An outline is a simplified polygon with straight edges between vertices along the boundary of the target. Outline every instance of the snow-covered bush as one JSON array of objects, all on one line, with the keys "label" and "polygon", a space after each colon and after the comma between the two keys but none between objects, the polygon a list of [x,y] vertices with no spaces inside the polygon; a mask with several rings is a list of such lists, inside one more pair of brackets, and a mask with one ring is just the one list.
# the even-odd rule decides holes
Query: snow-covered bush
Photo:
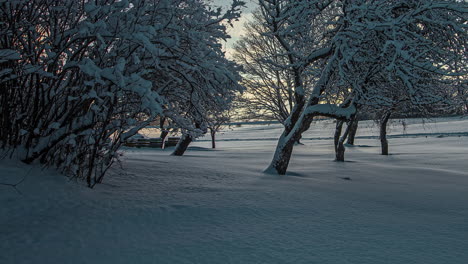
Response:
[{"label": "snow-covered bush", "polygon": [[[74,1],[63,0],[51,1],[1,1],[0,6],[0,102],[0,143],[3,148],[14,150],[27,164],[37,160],[48,166],[55,166],[67,174],[86,179],[90,188],[99,182],[116,157],[116,152],[122,143],[159,116],[167,115],[176,120],[183,118],[171,109],[165,88],[177,95],[192,88],[183,85],[183,78],[190,80],[201,77],[207,66],[202,64],[190,64],[192,58],[200,55],[199,62],[206,56],[216,57],[220,62],[223,54],[210,55],[215,49],[203,46],[219,45],[218,41],[225,29],[221,22],[227,19],[235,19],[238,15],[238,6],[243,3],[236,1],[230,11],[222,16],[220,12],[211,10],[200,0],[172,0]],[[211,78],[233,75],[228,68],[215,68],[215,72],[220,72],[219,76],[206,76],[205,82],[209,83]],[[215,29],[208,31],[199,24],[190,21],[210,22]],[[188,36],[195,36],[200,43],[186,42]],[[231,82],[238,81],[233,76]]]}]

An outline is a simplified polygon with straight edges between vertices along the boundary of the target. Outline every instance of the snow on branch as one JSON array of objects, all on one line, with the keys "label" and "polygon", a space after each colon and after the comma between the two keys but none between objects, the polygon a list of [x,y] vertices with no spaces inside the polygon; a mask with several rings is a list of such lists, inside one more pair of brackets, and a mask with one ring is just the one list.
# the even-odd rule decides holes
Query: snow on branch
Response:
[{"label": "snow on branch", "polygon": [[346,107],[342,107],[338,106],[335,104],[316,104],[318,105],[308,106],[305,111],[306,115],[320,116],[324,116],[331,117],[339,119],[344,119],[349,120],[356,112],[356,108],[354,104],[349,105],[351,106]]},{"label": "snow on branch", "polygon": [[52,1],[33,0],[27,1],[2,2],[0,12],[4,26],[0,31],[4,39],[0,52],[0,101],[4,102],[0,107],[0,144],[3,148],[16,149],[25,149],[22,160],[28,163],[38,160],[46,166],[56,167],[66,174],[87,180],[90,187],[99,182],[116,157],[118,149],[124,140],[159,117],[164,117],[169,112],[174,120],[185,120],[178,123],[188,128],[196,115],[206,119],[208,110],[222,108],[242,87],[237,83],[240,79],[238,66],[225,58],[220,41],[229,37],[223,22],[237,19],[240,14],[239,9],[243,1],[235,0],[227,12],[221,13],[211,10],[207,3],[198,0],[150,1],[141,0],[113,1],[62,0]]}]

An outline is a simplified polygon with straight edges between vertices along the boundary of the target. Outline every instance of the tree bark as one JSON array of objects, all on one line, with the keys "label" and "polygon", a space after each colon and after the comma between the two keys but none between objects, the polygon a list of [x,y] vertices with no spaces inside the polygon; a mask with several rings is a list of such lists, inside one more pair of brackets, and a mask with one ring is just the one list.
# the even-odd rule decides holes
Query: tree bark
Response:
[{"label": "tree bark", "polygon": [[160,125],[161,135],[160,133],[160,138],[164,139],[167,136],[168,132],[165,128],[164,130],[164,126],[166,119],[165,117],[161,117],[159,121],[160,122],[159,127]]},{"label": "tree bark", "polygon": [[388,142],[386,137],[387,133],[387,124],[389,119],[391,115],[391,111],[389,111],[385,113],[384,114],[381,118],[380,123],[380,132],[381,150],[381,154],[383,155],[387,155],[389,154],[388,149]]},{"label": "tree bark", "polygon": [[336,161],[344,162],[344,156],[346,148],[345,149],[344,143],[346,140],[352,127],[355,120],[352,118],[349,122],[345,131],[341,138],[340,138],[338,142],[338,146],[336,148]]},{"label": "tree bark", "polygon": [[334,137],[334,144],[335,152],[339,151],[338,150],[338,146],[342,131],[342,129],[344,122],[343,120],[336,120],[336,127]]},{"label": "tree bark", "polygon": [[164,140],[167,136],[169,133],[169,131],[165,130],[163,130],[160,135],[160,137],[164,142]]},{"label": "tree bark", "polygon": [[295,145],[304,145],[299,141],[302,139],[302,135],[299,135],[298,139],[295,141]]},{"label": "tree bark", "polygon": [[161,134],[160,132],[161,144],[161,148],[164,149],[165,147],[165,140],[169,133],[169,131],[168,130],[164,128],[164,123],[165,125],[166,118],[161,118],[160,121],[160,126]]},{"label": "tree bark", "polygon": [[165,149],[166,139],[167,135],[168,137],[169,131],[165,130],[163,130],[160,135],[161,141],[161,149]]},{"label": "tree bark", "polygon": [[[286,127],[278,141],[277,147],[273,158],[270,164],[264,172],[268,173],[272,173],[281,175],[285,175],[287,170],[294,146],[297,141],[302,135],[303,132],[308,130],[313,119],[313,116],[301,116],[297,122],[296,126]],[[317,100],[312,102],[314,104],[318,104],[318,97]]]},{"label": "tree bark", "polygon": [[342,162],[344,162],[344,156],[346,148],[345,149],[343,141],[339,141],[341,142],[338,142],[338,145],[336,149],[335,161]]},{"label": "tree bark", "polygon": [[[303,94],[295,92],[295,96],[296,102],[285,125],[285,128],[281,136],[278,141],[274,156],[270,164],[264,172],[268,173],[284,175],[286,173],[295,143],[301,137],[302,133],[309,128],[314,116],[303,113],[303,110],[309,106],[317,105],[320,100],[320,96],[325,90],[334,70],[334,62],[337,57],[332,57],[328,62],[313,90],[307,103]],[[295,72],[295,88],[302,87],[302,81],[300,75]],[[326,57],[334,51],[331,48],[328,55],[328,51],[323,57]]]},{"label": "tree bark", "polygon": [[215,139],[216,130],[215,130],[211,128],[210,127],[210,132],[211,138],[212,148],[214,149],[216,148],[216,144]]},{"label": "tree bark", "polygon": [[351,125],[348,137],[347,144],[350,145],[354,145],[355,143],[355,137],[358,129],[358,125],[359,121],[358,120],[354,120]]},{"label": "tree bark", "polygon": [[344,143],[356,125],[353,124],[357,122],[356,117],[354,114],[348,122],[347,121],[347,126],[345,131],[343,135],[341,135],[342,129],[342,127],[345,121],[343,120],[337,120],[336,130],[335,133],[334,139],[335,149],[335,153],[336,161],[344,162],[344,156],[346,148],[345,149]]},{"label": "tree bark", "polygon": [[193,140],[192,136],[189,135],[184,133],[176,146],[174,152],[170,155],[178,156],[182,156],[185,152],[190,144]]},{"label": "tree bark", "polygon": [[287,170],[292,153],[294,145],[296,140],[292,139],[287,140],[286,134],[288,133],[284,132],[283,133],[280,138],[272,161],[268,168],[264,171],[267,173],[275,173],[281,175],[285,175]]}]

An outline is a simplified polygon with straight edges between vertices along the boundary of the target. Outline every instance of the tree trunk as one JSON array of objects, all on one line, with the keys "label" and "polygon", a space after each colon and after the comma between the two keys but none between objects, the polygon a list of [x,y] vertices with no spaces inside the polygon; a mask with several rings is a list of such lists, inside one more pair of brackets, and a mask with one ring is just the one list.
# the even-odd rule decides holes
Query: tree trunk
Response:
[{"label": "tree trunk", "polygon": [[169,131],[165,130],[163,130],[160,135],[161,141],[161,149],[165,149],[166,139],[167,135],[168,137]]},{"label": "tree trunk", "polygon": [[165,125],[166,118],[161,118],[160,121],[160,126],[161,134],[160,132],[161,144],[161,148],[164,149],[165,147],[165,140],[169,133],[169,131],[164,128],[164,123]]},{"label": "tree trunk", "polygon": [[295,141],[295,145],[304,145],[299,141],[302,139],[302,135],[299,135],[298,139]]},{"label": "tree trunk", "polygon": [[215,138],[216,130],[212,129],[213,128],[210,128],[210,132],[211,138],[212,148],[215,149],[216,147]]},{"label": "tree trunk", "polygon": [[[286,126],[280,138],[279,138],[277,147],[272,161],[269,166],[264,172],[269,173],[276,173],[282,175],[286,174],[286,173],[295,143],[302,135],[303,132],[308,130],[314,117],[314,115],[302,113],[296,122],[294,126]],[[310,102],[309,106],[318,104],[319,98],[316,98]],[[345,137],[341,143],[343,145]]]},{"label": "tree trunk", "polygon": [[297,122],[296,126],[286,127],[278,141],[277,147],[273,158],[268,168],[263,172],[275,174],[285,175],[287,170],[294,146],[297,140],[301,138],[303,132],[308,130],[313,119],[313,116],[305,117],[302,116]]},{"label": "tree trunk", "polygon": [[[333,59],[329,60],[318,81],[313,89],[313,94],[307,101],[304,96],[304,95],[298,92],[295,93],[296,104],[294,106],[286,123],[284,131],[278,141],[274,156],[269,166],[264,172],[269,173],[274,173],[282,175],[286,174],[289,163],[295,143],[301,137],[303,132],[308,130],[313,119],[313,116],[307,115],[303,110],[309,106],[317,105],[320,100],[320,95],[324,92],[331,77],[334,71],[334,62],[335,56]],[[295,88],[302,87],[301,72],[294,71],[295,79]]]},{"label": "tree trunk", "polygon": [[345,149],[343,141],[340,140],[338,143],[338,146],[337,146],[335,155],[336,159],[335,160],[340,162],[344,162],[344,156],[346,148]]},{"label": "tree trunk", "polygon": [[336,127],[334,137],[334,144],[335,152],[337,152],[338,148],[338,146],[342,131],[342,129],[344,122],[343,120],[338,120],[337,118],[336,123]]},{"label": "tree trunk", "polygon": [[184,133],[176,146],[174,152],[170,155],[178,156],[182,156],[185,152],[190,144],[193,140],[192,136],[189,135]]},{"label": "tree trunk", "polygon": [[351,124],[351,125],[348,137],[347,144],[350,145],[354,145],[355,139],[356,134],[358,129],[358,120],[354,120]]},{"label": "tree trunk", "polygon": [[163,130],[160,135],[160,137],[164,142],[164,140],[167,136],[169,133],[169,131],[165,130]]},{"label": "tree trunk", "polygon": [[354,122],[354,118],[352,118],[349,122],[346,129],[344,133],[339,140],[337,145],[336,148],[336,161],[344,162],[344,156],[346,148],[345,149],[344,143],[347,138],[352,127]]},{"label": "tree trunk", "polygon": [[387,124],[389,119],[391,115],[391,112],[389,111],[385,113],[384,114],[381,118],[380,123],[380,132],[381,150],[381,154],[384,155],[388,155],[388,142],[386,137],[387,131]]},{"label": "tree trunk", "polygon": [[354,126],[354,123],[357,122],[354,115],[349,122],[348,121],[346,129],[343,135],[341,136],[342,127],[344,122],[343,120],[338,120],[337,123],[337,128],[335,134],[335,147],[336,161],[344,162],[344,156],[346,148],[345,149],[344,143],[348,137]]},{"label": "tree trunk", "polygon": [[161,130],[160,138],[164,139],[165,137],[166,135],[167,137],[168,132],[165,128],[164,130],[164,126],[166,119],[165,117],[161,117],[159,121],[160,130]]},{"label": "tree trunk", "polygon": [[285,175],[287,170],[292,153],[294,145],[297,140],[291,139],[287,140],[286,137],[287,134],[284,131],[279,140],[274,156],[273,160],[269,166],[264,172],[269,173],[275,173],[281,175]]}]

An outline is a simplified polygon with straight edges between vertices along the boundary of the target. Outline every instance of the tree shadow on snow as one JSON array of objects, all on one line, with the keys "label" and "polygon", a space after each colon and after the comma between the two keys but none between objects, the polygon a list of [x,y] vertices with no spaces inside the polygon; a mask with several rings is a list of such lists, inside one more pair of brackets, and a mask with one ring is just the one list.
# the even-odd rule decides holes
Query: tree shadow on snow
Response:
[{"label": "tree shadow on snow", "polygon": [[341,161],[333,160],[333,162],[338,164],[353,163],[358,163],[358,161],[352,160],[347,160]]},{"label": "tree shadow on snow", "polygon": [[372,148],[377,146],[365,145],[353,145],[345,144],[345,147],[350,148]]},{"label": "tree shadow on snow", "polygon": [[217,149],[209,148],[205,147],[192,146],[188,148],[187,151],[219,151],[219,149]]}]

